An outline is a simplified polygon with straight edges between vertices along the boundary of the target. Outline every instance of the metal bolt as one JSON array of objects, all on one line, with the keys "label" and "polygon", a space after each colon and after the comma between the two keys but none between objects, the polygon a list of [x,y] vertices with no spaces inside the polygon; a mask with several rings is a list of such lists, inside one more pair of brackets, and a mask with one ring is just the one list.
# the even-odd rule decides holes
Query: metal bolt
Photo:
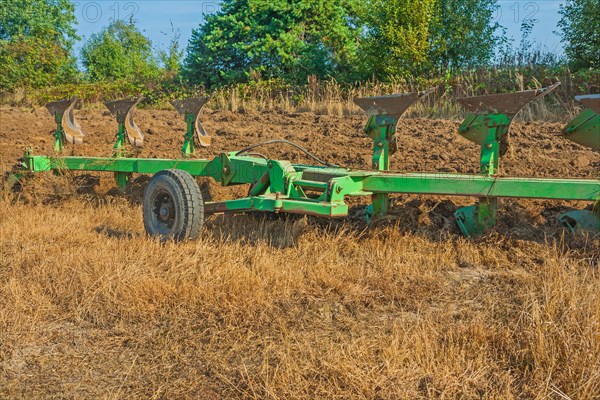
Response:
[{"label": "metal bolt", "polygon": [[488,149],[491,149],[492,148],[492,144],[490,143],[488,143],[484,146]]}]

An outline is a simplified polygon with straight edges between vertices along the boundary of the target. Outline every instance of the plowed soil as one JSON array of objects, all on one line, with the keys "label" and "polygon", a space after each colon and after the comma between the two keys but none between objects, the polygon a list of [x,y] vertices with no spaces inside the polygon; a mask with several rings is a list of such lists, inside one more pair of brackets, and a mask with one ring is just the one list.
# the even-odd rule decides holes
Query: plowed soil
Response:
[{"label": "plowed soil", "polygon": [[[356,168],[369,168],[372,142],[362,131],[365,119],[359,116],[347,117],[335,117],[308,113],[282,114],[263,112],[234,113],[226,110],[206,110],[201,118],[203,125],[212,137],[213,147],[199,150],[198,157],[212,157],[224,151],[233,151],[252,144],[271,139],[285,139],[297,142],[325,160]],[[511,128],[512,151],[502,159],[501,174],[513,176],[559,177],[591,177],[598,174],[600,166],[600,156],[593,151],[557,136],[563,125],[559,123],[516,123]],[[479,147],[456,134],[459,122],[446,120],[404,119],[399,124],[399,150],[391,160],[391,169],[400,171],[477,172]],[[20,157],[25,146],[32,146],[36,154],[47,154],[51,152],[55,125],[53,119],[45,109],[9,109],[1,108],[0,148],[3,162],[11,162]],[[185,125],[181,116],[174,111],[156,110],[137,110],[135,120],[145,134],[145,144],[135,155],[141,157],[178,157]],[[76,111],[76,115],[87,135],[85,143],[74,149],[75,154],[95,156],[110,155],[116,129],[115,119],[107,111],[97,110]],[[274,145],[262,151],[275,158],[286,159],[293,161],[311,161],[301,158],[292,148]]]}]

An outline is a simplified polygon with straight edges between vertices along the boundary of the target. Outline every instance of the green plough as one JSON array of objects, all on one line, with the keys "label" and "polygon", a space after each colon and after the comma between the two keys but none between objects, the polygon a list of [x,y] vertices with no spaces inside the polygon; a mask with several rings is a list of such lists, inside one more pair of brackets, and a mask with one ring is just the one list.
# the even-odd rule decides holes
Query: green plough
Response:
[{"label": "green plough", "polygon": [[[299,146],[287,141],[269,141],[234,152],[223,153],[212,159],[193,158],[197,148],[209,146],[211,141],[197,118],[207,98],[191,99],[173,102],[174,107],[184,116],[187,125],[180,159],[126,158],[124,149],[129,145],[141,146],[144,136],[133,120],[133,114],[138,100],[107,103],[109,109],[117,119],[118,129],[112,157],[89,157],[65,156],[61,154],[66,142],[80,144],[85,134],[72,113],[77,99],[58,101],[47,105],[57,124],[55,139],[56,156],[38,156],[26,151],[15,174],[9,177],[9,184],[20,183],[37,172],[94,171],[113,173],[118,187],[125,187],[133,174],[154,174],[145,191],[143,202],[144,225],[149,234],[164,239],[186,240],[198,237],[206,215],[221,213],[252,212],[292,213],[328,217],[342,217],[348,214],[347,196],[371,196],[371,205],[366,208],[365,215],[368,221],[380,219],[386,216],[390,203],[389,195],[401,193],[478,197],[477,204],[459,209],[455,215],[460,230],[467,236],[477,236],[495,225],[499,197],[590,201],[595,204],[593,209],[571,211],[557,218],[559,223],[573,231],[583,229],[600,232],[600,179],[561,179],[497,177],[500,159],[507,149],[509,128],[514,117],[528,102],[546,95],[556,88],[557,84],[544,89],[458,99],[470,112],[458,129],[458,134],[481,146],[479,174],[420,173],[397,173],[389,171],[389,158],[395,151],[397,122],[411,104],[427,93],[414,93],[355,99],[356,104],[366,111],[368,118],[364,131],[373,141],[372,170],[355,170],[326,163]],[[598,151],[600,147],[600,94],[577,99],[587,108],[563,129],[563,137]],[[247,197],[219,202],[204,201],[194,177],[209,177],[225,186],[249,184]],[[271,142],[282,142],[296,147],[315,160],[319,165],[294,164],[288,161],[271,159],[250,151],[256,147]]]}]

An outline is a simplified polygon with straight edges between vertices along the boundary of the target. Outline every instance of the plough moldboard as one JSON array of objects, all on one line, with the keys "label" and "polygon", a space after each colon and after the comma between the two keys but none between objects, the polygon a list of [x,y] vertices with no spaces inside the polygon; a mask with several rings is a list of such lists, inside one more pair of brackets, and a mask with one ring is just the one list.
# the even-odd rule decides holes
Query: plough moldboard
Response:
[{"label": "plough moldboard", "polygon": [[[125,187],[133,174],[154,174],[144,193],[143,216],[146,230],[151,235],[166,239],[184,240],[198,237],[205,215],[217,213],[258,212],[291,213],[331,217],[346,216],[349,208],[345,200],[348,196],[371,196],[371,203],[364,212],[368,222],[386,217],[390,203],[390,194],[421,194],[478,197],[476,204],[458,209],[455,215],[459,228],[466,236],[477,236],[496,224],[499,197],[590,201],[593,205],[592,210],[573,210],[557,217],[559,223],[573,232],[583,229],[600,232],[600,179],[562,179],[501,177],[497,175],[501,158],[508,148],[508,132],[515,115],[529,102],[551,93],[559,83],[543,89],[457,99],[469,112],[457,131],[460,136],[481,146],[479,158],[480,170],[478,174],[398,173],[388,171],[390,156],[395,153],[397,123],[407,109],[427,93],[413,93],[355,99],[355,103],[367,112],[368,118],[364,131],[373,141],[372,170],[357,170],[326,163],[299,146],[287,141],[264,142],[238,151],[223,153],[212,159],[194,158],[197,148],[210,146],[210,139],[197,117],[208,98],[196,98],[171,102],[187,123],[180,159],[130,158],[124,150],[128,146],[142,146],[145,137],[134,121],[134,112],[139,99],[105,103],[119,123],[112,157],[63,156],[62,152],[66,143],[79,144],[85,139],[85,133],[74,117],[75,98],[50,103],[46,106],[56,120],[55,147],[56,154],[52,156],[33,155],[30,149],[26,151],[17,172],[10,177],[9,183],[22,182],[37,172],[94,171],[113,173],[118,187]],[[600,151],[600,95],[589,95],[577,98],[585,109],[563,129],[562,137]],[[246,197],[218,202],[204,202],[195,177],[210,177],[225,186],[247,184],[250,188]],[[317,161],[318,165],[294,164],[288,161],[272,159],[251,151],[256,147],[273,142],[283,142],[295,146]]]}]

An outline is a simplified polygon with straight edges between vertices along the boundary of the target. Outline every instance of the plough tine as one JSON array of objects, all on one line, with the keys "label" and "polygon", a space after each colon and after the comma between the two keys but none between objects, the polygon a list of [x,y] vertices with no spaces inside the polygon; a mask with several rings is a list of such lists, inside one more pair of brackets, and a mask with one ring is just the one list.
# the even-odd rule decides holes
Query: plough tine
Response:
[{"label": "plough tine", "polygon": [[143,144],[144,135],[140,129],[136,124],[133,118],[136,105],[142,100],[142,96],[133,100],[121,100],[104,103],[114,117],[115,116],[119,125],[123,125],[129,141],[133,145],[139,147]]},{"label": "plough tine", "polygon": [[[186,122],[188,125],[188,133],[186,136],[186,140],[194,140],[202,147],[209,147],[211,143],[211,139],[203,127],[199,119],[199,115],[202,108],[209,100],[209,97],[200,97],[198,98],[193,98],[182,100],[174,100],[170,102],[178,112],[185,117]],[[192,136],[189,139],[188,136]]]},{"label": "plough tine", "polygon": [[385,170],[389,170],[389,156],[397,151],[396,126],[401,116],[405,113],[408,108],[418,100],[427,96],[437,89],[433,88],[426,91],[391,95],[360,98],[355,98],[354,102],[365,111],[369,118],[364,129],[365,133],[374,140],[375,145],[372,166],[374,169]]},{"label": "plough tine", "polygon": [[496,122],[495,131],[495,141],[499,143],[498,153],[498,157],[504,156],[509,148],[509,132],[511,123],[515,116],[525,105],[534,100],[544,97],[556,89],[560,85],[560,81],[543,89],[522,91],[514,93],[508,93],[458,98],[457,101],[464,106],[467,110],[471,111],[459,128],[459,133],[467,139],[483,146],[489,138],[487,136],[491,127],[487,126],[484,116],[493,116]]},{"label": "plough tine", "polygon": [[62,148],[62,138],[72,144],[82,144],[85,135],[86,135],[78,121],[75,118],[73,110],[80,100],[74,96],[69,99],[65,99],[53,102],[47,103],[46,107],[52,116],[54,116],[58,126],[56,134],[58,142],[57,143],[58,147]]}]

